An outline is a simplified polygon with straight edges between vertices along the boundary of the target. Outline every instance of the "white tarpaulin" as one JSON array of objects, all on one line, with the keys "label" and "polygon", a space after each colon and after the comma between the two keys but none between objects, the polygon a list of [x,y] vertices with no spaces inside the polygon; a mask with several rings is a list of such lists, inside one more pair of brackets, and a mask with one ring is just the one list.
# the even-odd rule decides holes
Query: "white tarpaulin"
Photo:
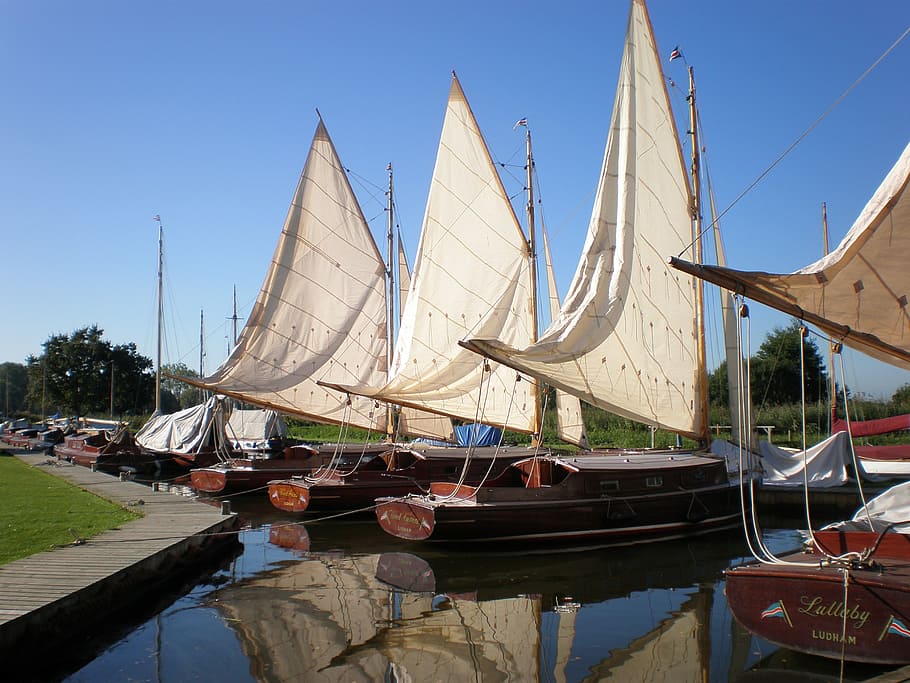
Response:
[{"label": "white tarpaulin", "polygon": [[173,453],[188,454],[193,453],[209,445],[213,434],[223,433],[224,428],[226,399],[220,396],[212,396],[205,403],[170,414],[153,415],[136,435],[136,442],[145,449],[159,453]]},{"label": "white tarpaulin", "polygon": [[890,524],[895,524],[892,530],[902,533],[910,533],[910,482],[904,482],[888,489],[872,500],[868,501],[867,506],[858,509],[851,520],[828,525],[825,529],[840,529],[869,530],[871,519],[872,530],[879,533]]},{"label": "white tarpaulin", "polygon": [[239,409],[232,411],[226,427],[226,436],[235,446],[255,448],[264,446],[270,438],[286,436],[286,424],[282,416],[275,411],[266,409]]},{"label": "white tarpaulin", "polygon": [[791,487],[805,486],[806,481],[804,470],[808,470],[808,488],[828,488],[843,485],[847,480],[847,467],[851,460],[850,440],[845,432],[840,432],[807,449],[805,456],[802,451],[789,451],[762,440],[759,445],[763,475],[763,484],[772,486]]}]

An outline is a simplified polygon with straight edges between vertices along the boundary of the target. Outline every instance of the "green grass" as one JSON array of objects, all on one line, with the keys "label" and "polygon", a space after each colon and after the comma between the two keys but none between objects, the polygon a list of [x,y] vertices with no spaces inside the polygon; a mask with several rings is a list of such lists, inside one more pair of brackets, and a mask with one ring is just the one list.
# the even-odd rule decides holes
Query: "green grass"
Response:
[{"label": "green grass", "polygon": [[71,544],[78,539],[86,539],[136,518],[140,516],[12,457],[0,457],[0,565],[58,546]]}]

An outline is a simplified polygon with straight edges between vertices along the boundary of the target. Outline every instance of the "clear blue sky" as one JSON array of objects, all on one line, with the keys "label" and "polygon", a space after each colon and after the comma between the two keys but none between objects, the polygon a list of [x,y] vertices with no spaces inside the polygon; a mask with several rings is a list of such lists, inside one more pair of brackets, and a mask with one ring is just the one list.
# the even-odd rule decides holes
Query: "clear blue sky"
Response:
[{"label": "clear blue sky", "polygon": [[[0,1],[0,68],[5,89],[0,107],[3,309],[0,361],[24,362],[50,335],[97,323],[112,343],[136,342],[142,354],[155,357],[156,213],[165,225],[166,361],[198,366],[199,311],[206,315],[207,372],[226,357],[233,286],[243,321],[258,293],[314,130],[319,108],[377,236],[384,230],[383,190],[387,162],[394,164],[399,220],[409,255],[413,260],[452,71],[457,72],[495,158],[514,164],[505,180],[507,189],[520,193],[523,138],[514,121],[527,116],[532,131],[546,223],[552,239],[560,288],[564,294],[579,257],[603,152],[628,12],[627,0],[587,2],[301,2],[159,1]],[[649,8],[662,55],[678,46],[695,70],[708,160],[718,205],[723,211],[910,26],[910,4],[902,0],[738,3],[727,0],[651,0]],[[826,201],[833,249],[910,138],[910,38],[876,68],[820,125],[723,219],[730,266],[790,272],[822,254],[821,204]],[[846,365],[858,368],[849,383],[854,390],[887,396],[910,375],[851,355]],[[756,304],[752,306],[756,347],[770,326],[787,324],[787,319]],[[679,59],[665,66],[669,76],[685,84],[685,65]],[[674,105],[683,106],[682,91],[675,89]]]}]

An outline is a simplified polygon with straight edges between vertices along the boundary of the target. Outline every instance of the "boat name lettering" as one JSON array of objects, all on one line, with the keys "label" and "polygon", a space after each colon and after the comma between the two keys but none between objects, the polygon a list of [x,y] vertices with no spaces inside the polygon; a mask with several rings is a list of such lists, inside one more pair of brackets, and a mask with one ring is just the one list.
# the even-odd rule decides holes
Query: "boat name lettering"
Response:
[{"label": "boat name lettering", "polygon": [[840,633],[825,631],[817,631],[812,628],[812,639],[826,641],[845,643],[849,645],[856,645],[856,636],[851,635],[843,638]]},{"label": "boat name lettering", "polygon": [[800,598],[801,606],[798,611],[809,616],[830,617],[835,617],[852,621],[854,629],[863,629],[870,615],[869,611],[861,610],[858,604],[851,607],[842,602],[834,602],[826,603],[821,596],[810,597],[805,595]]}]

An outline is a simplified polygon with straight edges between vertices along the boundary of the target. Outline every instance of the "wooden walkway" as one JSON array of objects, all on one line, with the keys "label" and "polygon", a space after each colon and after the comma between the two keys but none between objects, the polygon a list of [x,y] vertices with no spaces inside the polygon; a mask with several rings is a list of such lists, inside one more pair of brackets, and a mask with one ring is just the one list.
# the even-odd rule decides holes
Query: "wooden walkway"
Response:
[{"label": "wooden walkway", "polygon": [[0,661],[22,656],[36,640],[46,649],[56,637],[78,634],[89,624],[102,623],[105,616],[143,597],[144,589],[159,585],[168,573],[185,570],[215,552],[225,552],[227,547],[237,548],[237,515],[223,515],[219,509],[190,498],[154,491],[150,487],[57,460],[44,454],[17,452],[16,457],[91,492],[143,515],[117,529],[105,532],[80,544],[58,548],[0,566]]}]

